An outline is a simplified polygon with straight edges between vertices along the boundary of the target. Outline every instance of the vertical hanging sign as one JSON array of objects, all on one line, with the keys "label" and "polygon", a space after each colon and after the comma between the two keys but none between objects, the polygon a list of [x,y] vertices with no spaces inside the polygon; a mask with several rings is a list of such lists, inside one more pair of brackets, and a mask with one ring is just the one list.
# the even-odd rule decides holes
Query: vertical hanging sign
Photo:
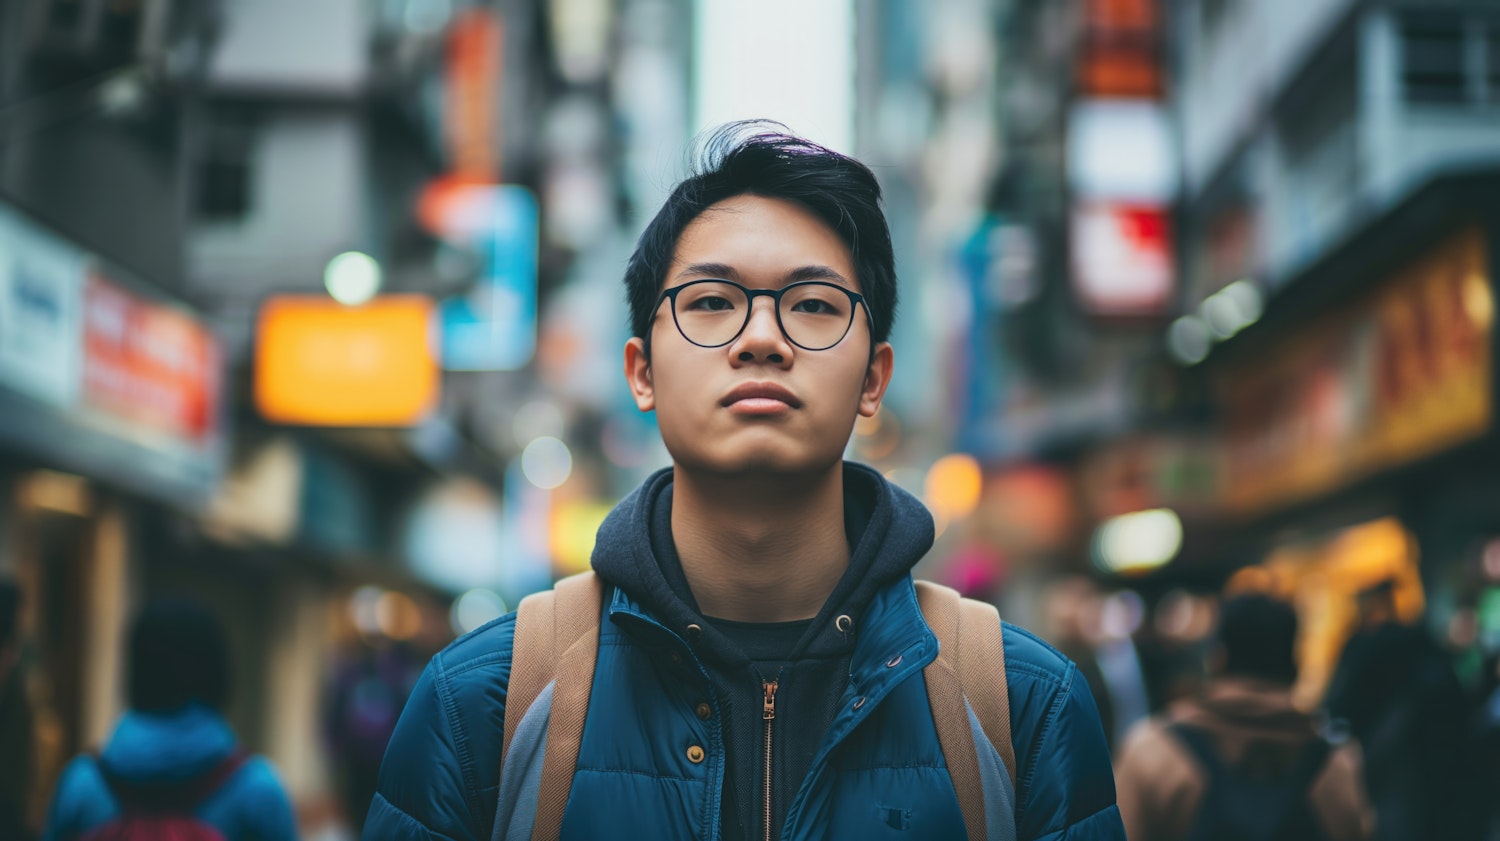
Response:
[{"label": "vertical hanging sign", "polygon": [[449,370],[513,370],[529,364],[535,350],[537,331],[537,279],[538,211],[535,196],[526,188],[510,185],[464,187],[463,220],[458,226],[483,257],[484,267],[480,280],[468,294],[442,302],[442,366]]}]

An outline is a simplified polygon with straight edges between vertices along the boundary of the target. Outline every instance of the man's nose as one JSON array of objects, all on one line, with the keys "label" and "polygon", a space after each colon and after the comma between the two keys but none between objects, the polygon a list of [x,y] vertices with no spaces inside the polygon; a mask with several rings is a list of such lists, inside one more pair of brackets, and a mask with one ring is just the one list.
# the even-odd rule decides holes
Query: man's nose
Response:
[{"label": "man's nose", "polygon": [[777,317],[775,300],[767,296],[759,296],[751,301],[749,318],[736,344],[740,359],[765,357],[779,362],[791,351],[780,327]]}]

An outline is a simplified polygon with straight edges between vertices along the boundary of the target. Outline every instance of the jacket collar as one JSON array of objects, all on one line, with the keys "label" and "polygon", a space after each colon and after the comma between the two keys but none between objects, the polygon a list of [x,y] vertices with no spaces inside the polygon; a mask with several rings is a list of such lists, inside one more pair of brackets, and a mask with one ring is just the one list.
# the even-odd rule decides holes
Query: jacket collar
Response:
[{"label": "jacket collar", "polygon": [[[878,590],[861,617],[851,617],[854,645],[850,661],[850,693],[876,700],[915,671],[924,667],[937,656],[938,641],[921,614],[912,579],[907,575]],[[672,629],[644,605],[621,588],[615,587],[607,601],[606,613],[612,624],[636,643],[648,649],[677,652],[698,659],[693,647],[695,625]]]}]

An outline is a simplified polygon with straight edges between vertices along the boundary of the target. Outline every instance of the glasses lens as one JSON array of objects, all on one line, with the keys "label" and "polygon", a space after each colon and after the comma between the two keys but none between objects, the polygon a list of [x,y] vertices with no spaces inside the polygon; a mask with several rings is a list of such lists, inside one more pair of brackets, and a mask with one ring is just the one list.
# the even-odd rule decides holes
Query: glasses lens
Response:
[{"label": "glasses lens", "polygon": [[842,288],[822,282],[806,282],[788,287],[780,301],[780,317],[788,338],[797,345],[813,350],[826,349],[838,343],[847,332],[852,320],[853,301]]},{"label": "glasses lens", "polygon": [[678,326],[684,337],[695,344],[712,347],[726,344],[736,336],[746,321],[748,301],[744,292],[733,284],[715,281],[693,282],[681,288],[674,299],[674,315]]}]

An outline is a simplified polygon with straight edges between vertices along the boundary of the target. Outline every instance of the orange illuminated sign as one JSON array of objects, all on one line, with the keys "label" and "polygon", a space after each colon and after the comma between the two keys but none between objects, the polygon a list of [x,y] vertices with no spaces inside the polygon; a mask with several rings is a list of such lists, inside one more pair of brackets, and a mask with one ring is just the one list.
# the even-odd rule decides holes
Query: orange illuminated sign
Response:
[{"label": "orange illuminated sign", "polygon": [[445,125],[453,173],[479,181],[493,181],[498,177],[499,165],[497,150],[499,113],[498,89],[502,71],[501,55],[503,32],[500,20],[494,12],[480,8],[470,8],[457,16],[449,28],[447,38],[447,79]]},{"label": "orange illuminated sign", "polygon": [[1079,94],[1091,97],[1162,98],[1164,88],[1160,52],[1160,13],[1158,0],[1089,0],[1084,6],[1084,30],[1076,65],[1076,86]]},{"label": "orange illuminated sign", "polygon": [[1279,348],[1231,371],[1222,384],[1228,425],[1224,466],[1226,501],[1236,512],[1255,513],[1306,499],[1381,470],[1408,464],[1481,436],[1491,429],[1493,411],[1491,346],[1495,305],[1491,289],[1490,260],[1484,230],[1474,225],[1461,230],[1357,300],[1289,338]]},{"label": "orange illuminated sign", "polygon": [[437,403],[440,388],[439,369],[433,354],[432,303],[425,296],[384,296],[358,307],[348,307],[321,296],[280,296],[269,299],[261,309],[256,336],[254,397],[258,410],[269,421],[286,424],[328,426],[394,427],[414,425],[424,419]]}]

